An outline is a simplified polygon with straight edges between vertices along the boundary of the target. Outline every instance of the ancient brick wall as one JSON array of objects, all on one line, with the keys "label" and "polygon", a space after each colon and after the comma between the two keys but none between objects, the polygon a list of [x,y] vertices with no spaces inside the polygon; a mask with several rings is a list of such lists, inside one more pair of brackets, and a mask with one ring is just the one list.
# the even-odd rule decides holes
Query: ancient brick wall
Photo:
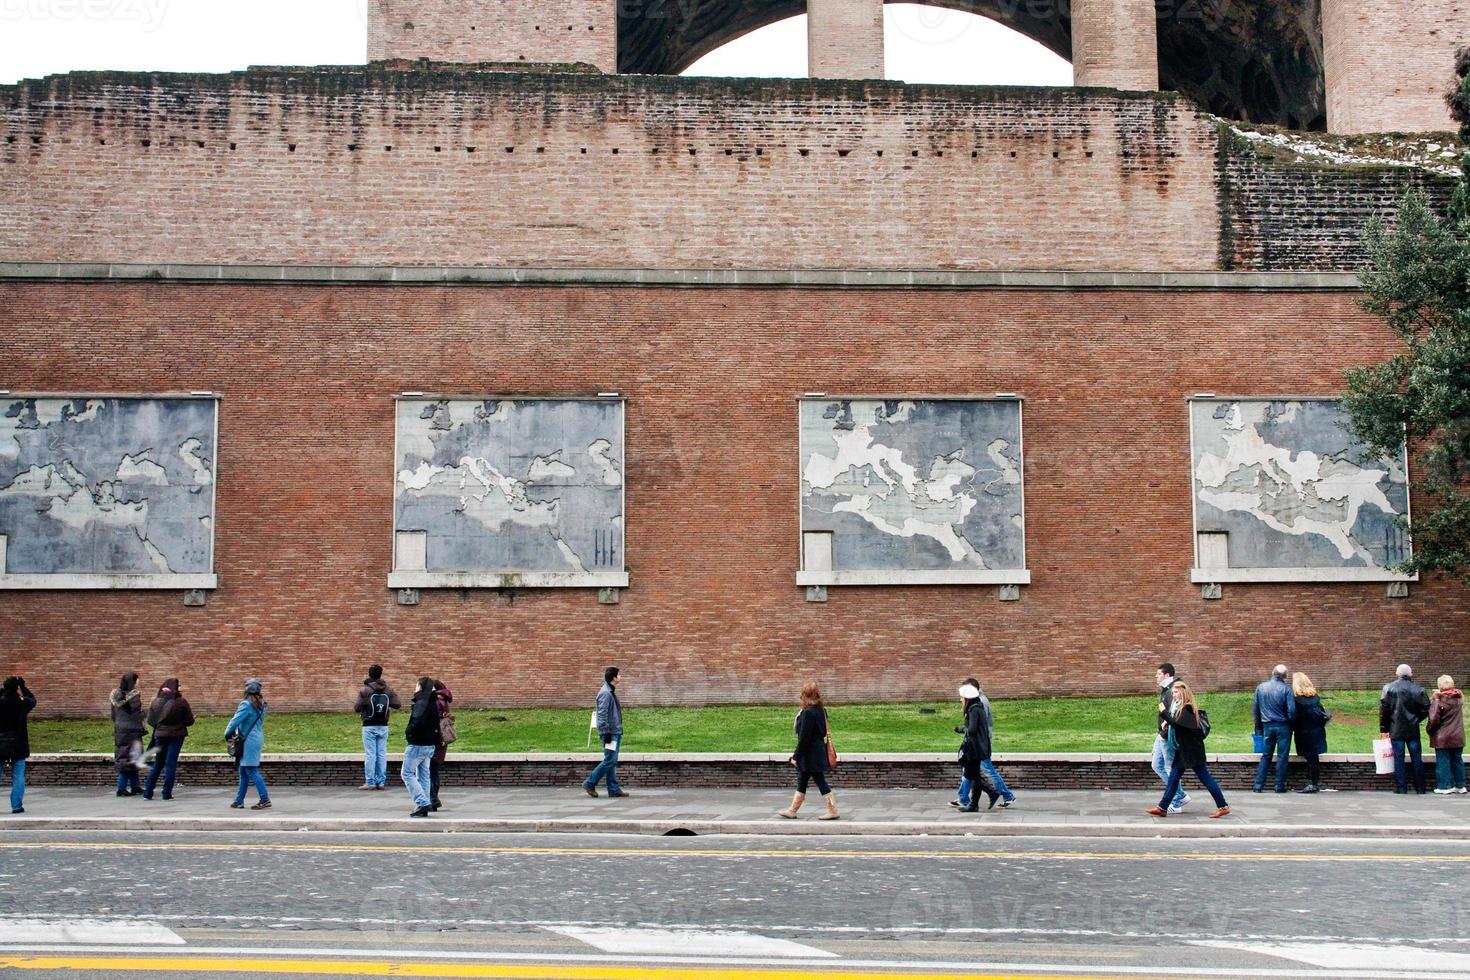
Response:
[{"label": "ancient brick wall", "polygon": [[427,58],[438,62],[526,62],[530,63],[585,62],[610,73],[617,71],[617,0],[388,0],[368,0],[368,60]]},{"label": "ancient brick wall", "polygon": [[1440,131],[1456,129],[1443,100],[1454,76],[1453,61],[1456,46],[1470,44],[1470,0],[1322,0],[1323,61],[1326,81],[1328,129],[1335,133]]},{"label": "ancient brick wall", "polygon": [[815,78],[880,79],[885,78],[883,0],[807,0],[809,74]]},{"label": "ancient brick wall", "polygon": [[[976,671],[993,695],[1115,693],[1148,688],[1157,659],[1173,659],[1203,691],[1252,685],[1283,656],[1327,688],[1374,685],[1405,659],[1429,676],[1470,668],[1470,606],[1463,588],[1435,581],[1412,585],[1409,599],[1387,600],[1382,584],[1226,586],[1223,600],[1206,602],[1188,578],[1193,555],[1185,398],[1193,393],[1326,395],[1340,390],[1342,369],[1389,354],[1394,338],[1343,292],[956,291],[435,286],[284,286],[11,282],[0,286],[8,389],[140,392],[205,388],[222,393],[216,554],[220,585],[204,608],[184,608],[178,593],[6,592],[0,602],[6,669],[30,678],[45,713],[97,714],[117,673],[136,668],[149,684],[175,673],[201,708],[232,705],[243,677],[262,676],[278,709],[346,708],[366,664],[379,659],[394,678],[442,675],[467,705],[586,703],[608,661],[628,668],[628,703],[788,701],[804,679],[818,678],[838,701],[951,696],[955,678]],[[627,553],[633,581],[619,605],[599,606],[592,591],[426,592],[417,608],[398,606],[386,585],[391,549],[393,394],[406,390],[549,395],[618,391],[627,397]],[[1032,581],[1018,602],[1001,602],[990,587],[833,588],[827,604],[808,603],[797,586],[797,396],[808,390],[873,394],[1018,392],[1025,396],[1026,527]]]},{"label": "ancient brick wall", "polygon": [[1071,21],[1074,78],[1076,85],[1138,90],[1150,90],[1159,88],[1159,67],[1157,11],[1155,0],[1073,0]]}]

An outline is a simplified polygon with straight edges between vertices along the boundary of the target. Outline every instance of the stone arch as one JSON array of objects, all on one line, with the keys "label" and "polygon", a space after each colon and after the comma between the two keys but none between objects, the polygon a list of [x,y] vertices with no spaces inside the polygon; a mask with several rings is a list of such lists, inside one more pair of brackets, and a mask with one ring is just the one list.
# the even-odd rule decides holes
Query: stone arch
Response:
[{"label": "stone arch", "polygon": [[[1301,129],[1325,128],[1325,98],[1319,0],[1161,0],[1157,5],[1160,86],[1185,94],[1211,112],[1231,118]],[[676,74],[712,50],[751,31],[806,11],[806,0],[619,0],[618,70],[623,73]],[[1008,26],[1069,60],[1071,56],[1070,0],[902,0],[929,4],[981,15]]]}]

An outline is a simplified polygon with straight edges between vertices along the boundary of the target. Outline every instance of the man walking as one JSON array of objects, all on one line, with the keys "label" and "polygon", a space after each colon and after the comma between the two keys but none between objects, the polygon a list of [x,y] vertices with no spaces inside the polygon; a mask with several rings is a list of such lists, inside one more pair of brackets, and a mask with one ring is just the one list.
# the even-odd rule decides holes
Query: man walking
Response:
[{"label": "man walking", "polygon": [[[993,733],[993,716],[990,702],[974,676],[965,680],[964,684],[960,689],[962,697],[974,697],[981,705],[985,730]],[[1010,791],[1001,774],[994,764],[992,758],[985,758],[980,763],[980,768],[993,784],[995,789],[1000,793],[999,807],[1007,808],[1016,800],[1015,794]],[[970,805],[972,794],[977,791],[968,776],[962,776],[956,801],[951,801],[951,805],[963,809]],[[970,695],[966,689],[973,689],[974,694]]]},{"label": "man walking", "polygon": [[1423,764],[1419,725],[1429,714],[1429,701],[1424,689],[1412,680],[1412,668],[1406,664],[1400,664],[1396,671],[1396,679],[1383,687],[1380,699],[1380,737],[1391,738],[1394,755],[1395,794],[1407,794],[1408,782],[1404,756],[1407,749],[1413,769],[1416,794],[1423,795],[1426,791],[1426,778]]},{"label": "man walking", "polygon": [[1285,793],[1292,727],[1295,717],[1295,697],[1288,680],[1288,667],[1279,663],[1273,670],[1272,677],[1257,686],[1253,707],[1254,732],[1263,737],[1262,750],[1252,792],[1263,793],[1267,772],[1274,754],[1275,760],[1275,793]]},{"label": "man walking", "polygon": [[362,720],[362,739],[364,750],[364,766],[365,780],[361,790],[385,790],[387,773],[387,749],[388,727],[391,710],[401,707],[398,695],[382,678],[383,668],[375,663],[369,668],[367,677],[358,695],[354,708]]},{"label": "man walking", "polygon": [[430,816],[431,808],[431,761],[439,742],[439,719],[438,702],[431,677],[420,677],[413,699],[410,716],[405,733],[407,743],[401,768],[402,779],[410,793],[416,808],[409,816],[418,818]]},{"label": "man walking", "polygon": [[604,671],[604,683],[598,694],[596,704],[596,721],[603,748],[603,759],[584,781],[583,787],[588,796],[597,797],[597,784],[605,775],[609,797],[625,797],[629,795],[618,783],[616,773],[618,756],[622,738],[622,720],[620,704],[616,689],[620,679],[619,667],[611,666]]},{"label": "man walking", "polygon": [[[1172,697],[1172,688],[1176,681],[1176,670],[1172,663],[1166,662],[1158,665],[1155,678],[1159,691],[1155,737],[1152,753],[1152,768],[1166,786],[1175,759],[1175,748],[1168,740],[1168,727],[1171,719]],[[1180,787],[1166,812],[1177,813],[1190,802],[1190,796]]]}]

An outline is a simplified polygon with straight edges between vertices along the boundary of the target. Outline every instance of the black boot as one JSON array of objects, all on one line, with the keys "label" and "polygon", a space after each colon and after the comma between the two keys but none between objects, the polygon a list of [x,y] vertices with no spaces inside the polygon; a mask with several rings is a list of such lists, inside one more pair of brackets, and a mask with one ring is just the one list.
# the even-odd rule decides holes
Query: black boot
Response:
[{"label": "black boot", "polygon": [[960,807],[960,812],[973,813],[979,812],[978,801],[978,797],[972,797],[972,801],[966,806]]}]

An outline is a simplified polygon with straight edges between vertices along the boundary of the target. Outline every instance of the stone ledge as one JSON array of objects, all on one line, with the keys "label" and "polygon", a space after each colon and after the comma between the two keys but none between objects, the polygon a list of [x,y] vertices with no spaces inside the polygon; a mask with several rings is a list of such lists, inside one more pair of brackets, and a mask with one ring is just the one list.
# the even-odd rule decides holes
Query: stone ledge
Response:
[{"label": "stone ledge", "polygon": [[[788,753],[629,753],[620,754],[619,764],[650,763],[709,764],[787,763]],[[1001,753],[994,757],[995,764],[1151,764],[1151,753]],[[601,752],[592,750],[566,753],[484,753],[456,752],[451,749],[450,761],[458,763],[583,763],[601,761]],[[955,764],[955,752],[928,753],[839,753],[842,762],[853,764]],[[264,763],[296,764],[311,763],[353,764],[362,762],[362,753],[267,753],[262,756]],[[33,753],[28,761],[34,763],[113,763],[112,753]],[[1372,753],[1330,753],[1321,756],[1322,763],[1345,764],[1374,762]],[[1255,763],[1260,757],[1255,753],[1212,753],[1207,756],[1211,763]],[[228,761],[228,757],[222,751],[215,753],[182,753],[181,762]],[[402,753],[389,753],[388,760],[401,762]],[[1433,749],[1427,749],[1425,759],[1434,759]]]},{"label": "stone ledge", "polygon": [[177,283],[264,283],[326,285],[498,285],[795,288],[895,289],[1157,290],[1174,291],[1355,291],[1361,287],[1355,274],[1306,272],[1132,272],[1044,271],[635,269],[396,266],[303,266],[222,264],[71,263],[0,261],[0,281],[143,281]]}]

